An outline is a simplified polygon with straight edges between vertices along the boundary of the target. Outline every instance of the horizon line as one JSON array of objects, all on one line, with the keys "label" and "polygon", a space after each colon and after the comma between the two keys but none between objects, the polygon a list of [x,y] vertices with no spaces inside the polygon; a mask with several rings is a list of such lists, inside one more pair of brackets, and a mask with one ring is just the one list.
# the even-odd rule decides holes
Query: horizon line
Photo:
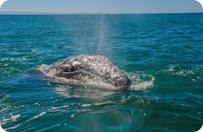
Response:
[{"label": "horizon line", "polygon": [[37,12],[21,11],[0,11],[0,15],[6,14],[5,15],[9,14],[7,15],[12,14],[10,15],[15,14],[13,15],[17,14],[16,15],[26,14],[30,15],[28,14],[33,15],[87,15],[106,14],[108,15],[113,14],[111,15],[115,14],[188,14],[199,13],[197,14],[203,13],[203,11],[201,12],[195,12],[197,11],[191,12],[102,12],[104,13],[100,12],[94,12],[96,13],[92,12]]}]

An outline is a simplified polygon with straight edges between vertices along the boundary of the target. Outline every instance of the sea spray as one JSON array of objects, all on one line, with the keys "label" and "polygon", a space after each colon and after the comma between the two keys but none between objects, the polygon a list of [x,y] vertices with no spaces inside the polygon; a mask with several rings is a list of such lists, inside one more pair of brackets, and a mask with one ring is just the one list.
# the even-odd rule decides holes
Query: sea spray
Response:
[{"label": "sea spray", "polygon": [[104,20],[105,18],[104,17],[106,16],[102,15],[100,17],[99,34],[98,36],[99,38],[98,49],[97,49],[99,54],[104,54],[104,52],[106,45],[105,47],[106,43],[105,30],[106,30]]},{"label": "sea spray", "polygon": [[2,5],[8,0],[0,0],[0,7],[1,9]]}]

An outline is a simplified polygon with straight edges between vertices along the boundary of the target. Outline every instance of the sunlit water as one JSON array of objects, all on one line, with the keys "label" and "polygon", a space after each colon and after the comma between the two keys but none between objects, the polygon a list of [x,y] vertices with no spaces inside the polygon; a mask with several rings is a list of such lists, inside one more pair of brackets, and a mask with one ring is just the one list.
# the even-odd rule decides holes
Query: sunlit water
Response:
[{"label": "sunlit water", "polygon": [[[203,121],[203,14],[164,14],[160,15],[0,15],[0,118],[2,127],[8,131],[117,131],[139,131],[143,132],[154,131],[164,131],[191,132],[199,129]],[[81,54],[101,54],[107,57],[127,74],[135,79],[139,83],[138,87],[151,83],[151,88],[141,91],[130,90],[126,91],[111,91],[99,89],[91,87],[81,87],[65,86],[52,83],[44,77],[32,70],[41,64],[50,64],[56,61],[71,56]],[[154,83],[151,82],[153,77]]]}]

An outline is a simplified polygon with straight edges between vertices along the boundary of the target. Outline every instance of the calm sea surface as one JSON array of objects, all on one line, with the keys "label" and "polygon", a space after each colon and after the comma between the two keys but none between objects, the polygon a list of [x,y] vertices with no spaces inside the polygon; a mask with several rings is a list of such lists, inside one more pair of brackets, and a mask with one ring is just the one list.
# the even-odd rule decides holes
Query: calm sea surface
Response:
[{"label": "calm sea surface", "polygon": [[[3,128],[9,131],[18,132],[35,131],[54,131],[91,131],[102,132],[107,131],[126,132],[130,131],[147,132],[172,132],[192,132],[198,130],[203,122],[203,14],[158,14],[156,15],[0,15],[0,120]],[[32,70],[41,64],[50,64],[58,60],[71,56],[80,54],[101,54],[106,56],[115,64],[128,74],[135,76],[142,83],[149,83],[151,78],[155,78],[153,86],[147,90],[141,91],[130,90],[128,91],[111,91],[92,88],[65,86],[52,83],[48,80]]]}]

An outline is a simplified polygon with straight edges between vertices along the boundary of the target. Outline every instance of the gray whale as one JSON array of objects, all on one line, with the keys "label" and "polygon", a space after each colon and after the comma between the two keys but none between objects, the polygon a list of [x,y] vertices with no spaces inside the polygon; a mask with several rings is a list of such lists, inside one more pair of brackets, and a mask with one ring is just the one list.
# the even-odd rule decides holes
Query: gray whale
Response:
[{"label": "gray whale", "polygon": [[99,55],[80,55],[78,56],[70,57],[50,65],[46,65],[44,64],[38,67],[38,71],[42,73],[42,74],[50,79],[55,82],[60,83],[74,85],[80,85],[85,86],[90,85],[97,86],[101,88],[116,90],[124,90],[129,88],[131,84],[131,82],[127,75],[126,75],[115,65],[109,60],[103,56]]}]

